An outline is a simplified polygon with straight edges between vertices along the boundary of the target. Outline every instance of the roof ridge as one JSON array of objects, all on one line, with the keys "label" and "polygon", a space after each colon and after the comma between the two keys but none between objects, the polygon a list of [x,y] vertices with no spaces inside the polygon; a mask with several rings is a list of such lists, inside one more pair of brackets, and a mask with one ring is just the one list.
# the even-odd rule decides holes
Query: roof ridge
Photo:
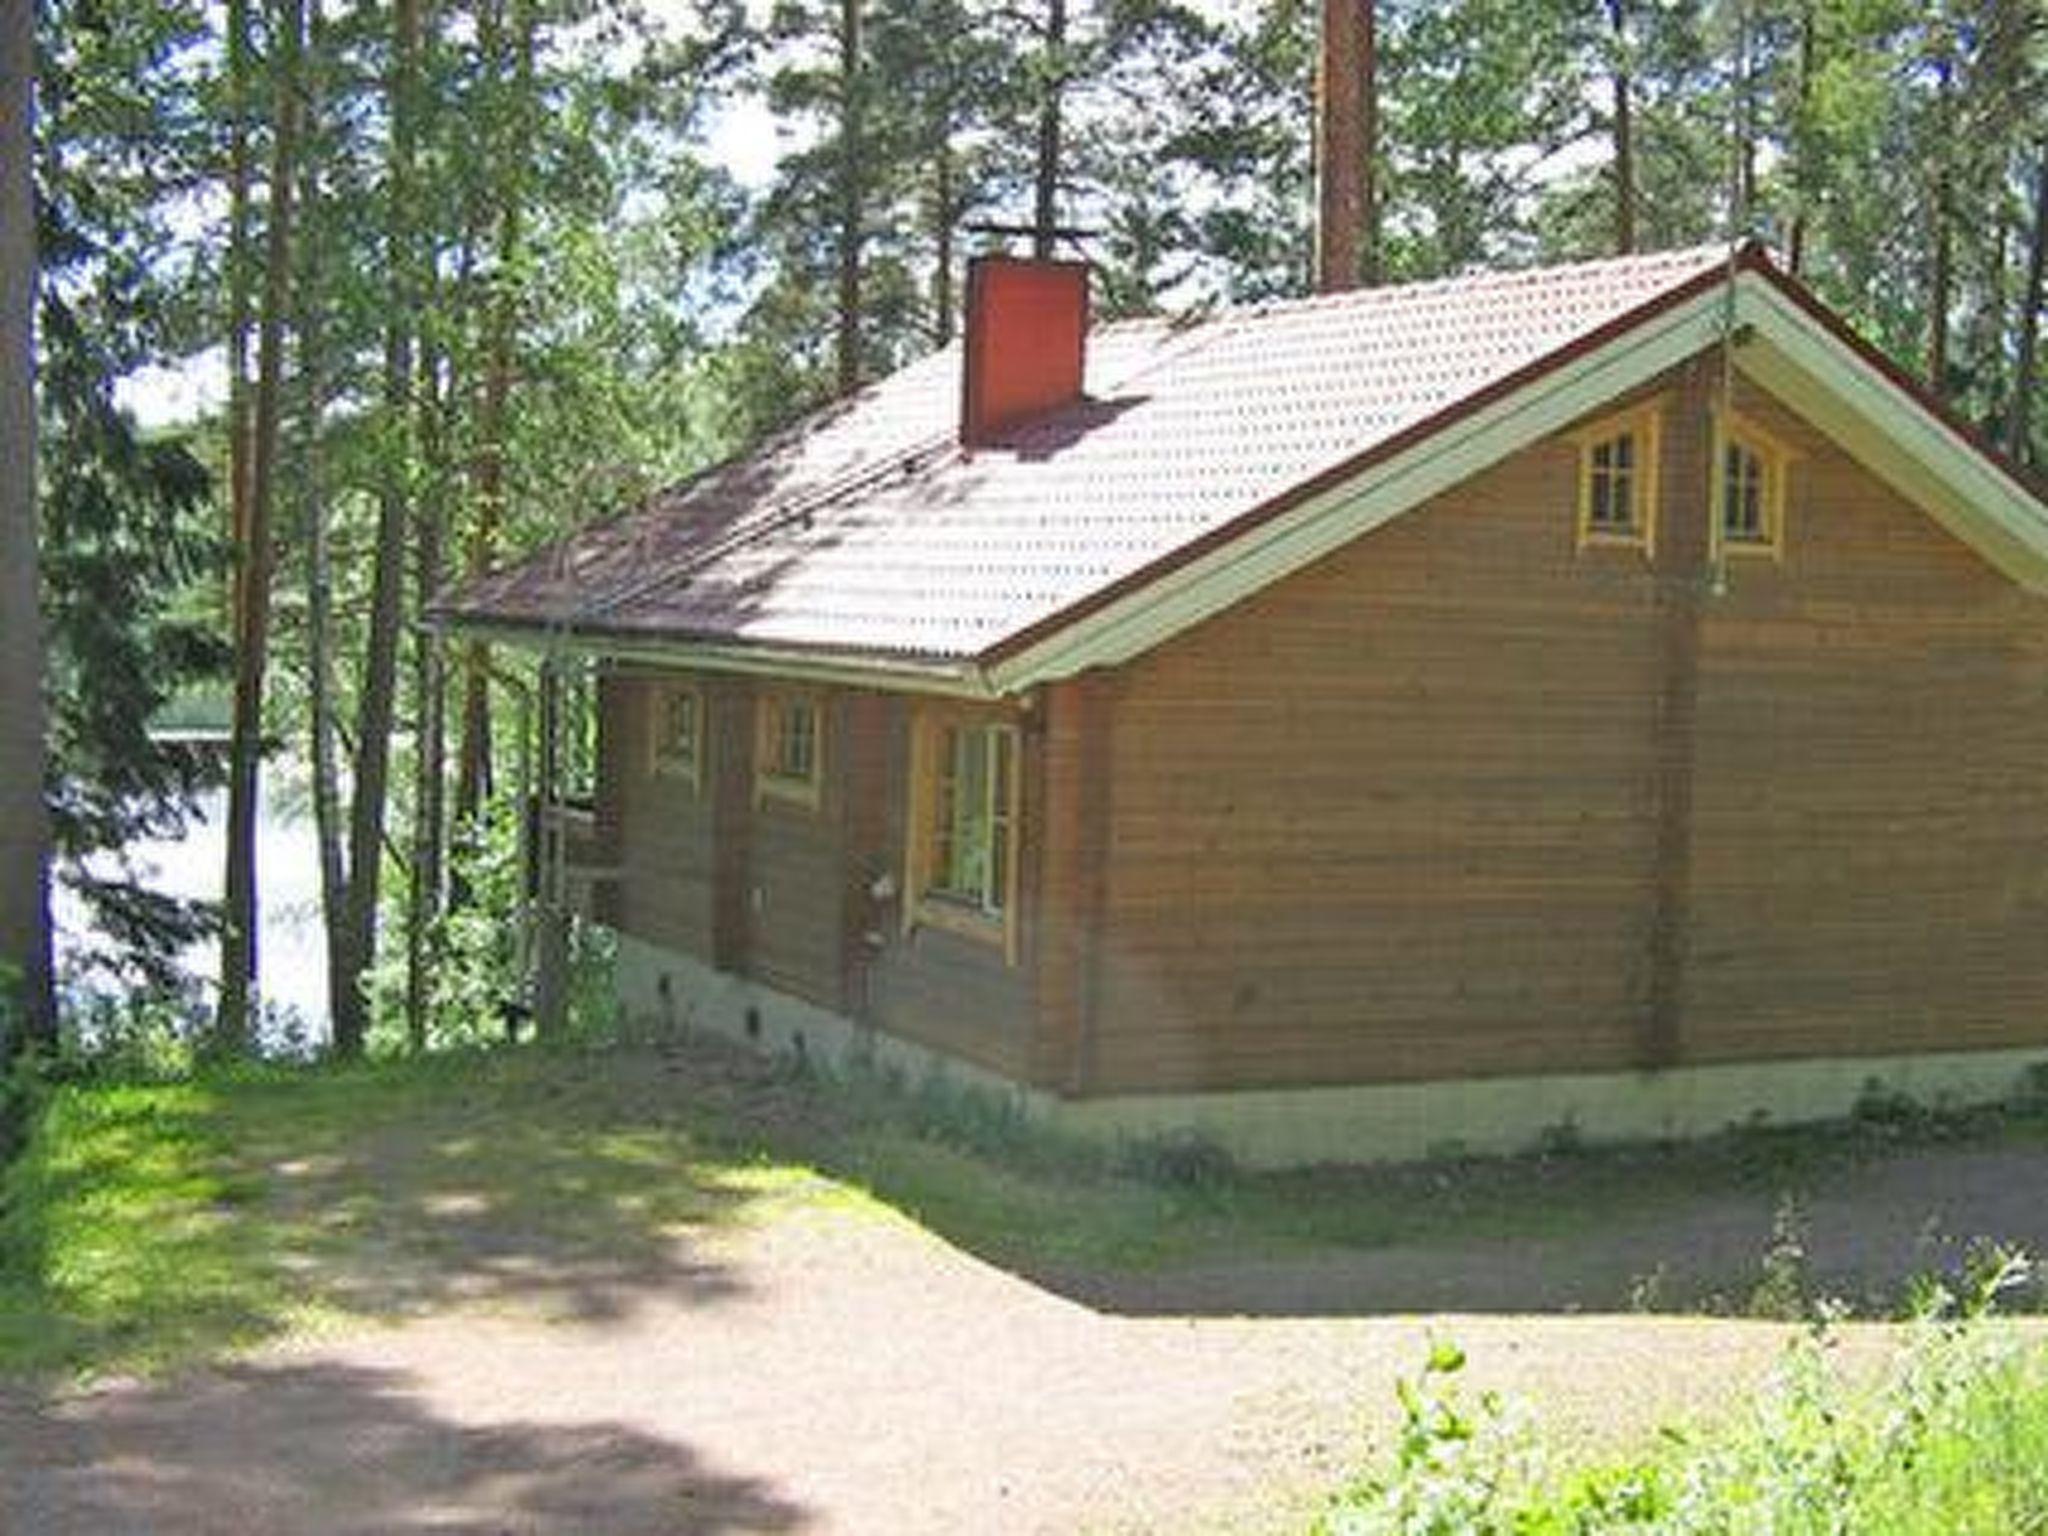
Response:
[{"label": "roof ridge", "polygon": [[1705,269],[1728,258],[1727,242],[1712,242],[1654,252],[1516,267],[1484,267],[1444,276],[1355,288],[1338,292],[1268,300],[1240,308],[1229,307],[1218,310],[1216,319],[1249,318],[1333,308],[1363,308],[1393,304],[1417,297],[1437,295],[1447,290],[1476,290],[1534,284],[1571,275],[1594,277],[1613,274],[1617,269]]}]

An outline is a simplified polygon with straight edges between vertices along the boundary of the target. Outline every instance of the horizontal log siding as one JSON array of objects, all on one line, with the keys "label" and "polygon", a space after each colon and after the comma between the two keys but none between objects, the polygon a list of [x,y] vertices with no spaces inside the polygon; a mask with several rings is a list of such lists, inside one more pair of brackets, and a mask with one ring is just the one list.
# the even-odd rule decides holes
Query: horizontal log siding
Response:
[{"label": "horizontal log siding", "polygon": [[1093,1033],[1093,1091],[1296,1085],[1630,1066],[1646,1000],[1655,851],[1651,724],[1657,705],[1654,590],[1639,552],[1574,550],[1575,450],[1557,442],[1477,479],[1131,665],[1114,702],[1112,838]]},{"label": "horizontal log siding", "polygon": [[[1656,595],[1640,554],[1573,550],[1574,449],[1563,441],[1534,449],[1130,665],[1118,681],[1113,758],[1113,818],[1090,1091],[1297,1085],[1628,1068],[1661,1051],[1689,1063],[2022,1044],[2048,1036],[2048,642],[2042,608],[1788,413],[1750,391],[1743,411],[1795,449],[1784,562],[1732,557],[1726,589],[1701,601],[1684,859],[1657,839],[1658,798],[1672,776],[1655,751],[1662,682]],[[1666,397],[1664,511],[1703,515],[1703,500],[1675,482],[1700,473],[1702,380],[1675,378]],[[1663,903],[1683,918],[1674,1038],[1658,1040],[1652,980],[1659,867],[1683,882]],[[1698,543],[1664,529],[1667,577],[1701,560]]]},{"label": "horizontal log siding", "polygon": [[1737,557],[1704,625],[1686,1054],[1695,1061],[1959,1049],[2048,1041],[2048,662],[2042,601],[2021,591],[1785,410],[1752,392],[1738,400],[1746,414],[1798,452],[1789,481],[1784,565]]},{"label": "horizontal log siding", "polygon": [[[747,924],[748,973],[771,985],[830,1009],[843,1010],[842,957],[844,939],[842,893],[845,863],[843,820],[847,806],[847,774],[855,759],[846,751],[842,699],[829,690],[803,689],[802,694],[818,702],[821,761],[820,798],[815,807],[753,793],[750,768],[748,793],[752,819],[746,882],[741,898]],[[751,716],[743,723],[744,739],[752,743],[754,727]]]},{"label": "horizontal log siding", "polygon": [[[609,897],[611,918],[623,932],[727,968],[993,1070],[1026,1076],[1033,1016],[1029,968],[1007,965],[1001,949],[959,935],[924,929],[905,936],[895,901],[877,902],[870,892],[879,874],[902,882],[909,776],[910,702],[899,695],[827,689],[816,691],[824,724],[824,789],[817,809],[772,800],[756,805],[752,781],[754,682],[702,676],[705,758],[699,791],[653,771],[655,705],[664,675],[634,670],[605,679],[601,769],[607,802],[602,824],[623,873]],[[1043,797],[1033,760],[1036,737],[1026,731],[1024,894],[1037,876],[1033,836]]]},{"label": "horizontal log siding", "polygon": [[695,792],[684,782],[653,771],[653,740],[660,682],[645,673],[610,674],[603,679],[600,780],[610,804],[601,807],[601,828],[620,873],[606,900],[611,922],[638,938],[708,960],[712,957],[713,889],[711,865],[712,806],[708,773]]},{"label": "horizontal log siding", "polygon": [[[999,944],[927,925],[904,931],[900,902],[914,894],[904,889],[911,791],[910,731],[917,702],[896,695],[887,700],[883,856],[878,862],[899,889],[895,900],[875,910],[875,930],[881,941],[868,968],[866,1018],[880,1028],[1008,1076],[1026,1079],[1032,1071],[1031,1041],[1036,1018],[1028,962],[1010,966]],[[1027,913],[1036,884],[1043,811],[1035,760],[1039,754],[1037,734],[1024,730],[1021,886]],[[1019,952],[1028,956],[1035,938],[1027,922]]]}]

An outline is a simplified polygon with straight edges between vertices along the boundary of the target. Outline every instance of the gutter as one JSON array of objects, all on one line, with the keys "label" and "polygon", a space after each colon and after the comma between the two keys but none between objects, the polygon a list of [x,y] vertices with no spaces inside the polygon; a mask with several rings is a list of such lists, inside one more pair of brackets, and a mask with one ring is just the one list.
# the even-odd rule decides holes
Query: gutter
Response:
[{"label": "gutter", "polygon": [[690,668],[719,673],[786,678],[799,681],[925,694],[972,701],[993,701],[1005,695],[975,661],[864,656],[798,647],[689,640],[681,637],[638,636],[569,627],[545,620],[523,622],[443,612],[430,613],[423,623],[428,630],[536,650],[598,659]]}]

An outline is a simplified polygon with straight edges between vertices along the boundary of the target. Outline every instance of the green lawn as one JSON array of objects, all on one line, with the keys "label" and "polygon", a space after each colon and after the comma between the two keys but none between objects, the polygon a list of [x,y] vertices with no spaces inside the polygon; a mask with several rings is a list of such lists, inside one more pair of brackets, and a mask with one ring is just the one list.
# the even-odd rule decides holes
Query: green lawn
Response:
[{"label": "green lawn", "polygon": [[[1050,1283],[1234,1258],[1347,1251],[1440,1238],[1574,1234],[1714,1191],[1790,1188],[1887,1146],[1899,1128],[1735,1137],[1686,1149],[1583,1153],[1401,1170],[1327,1170],[1261,1177],[1235,1173],[1199,1148],[1152,1148],[1122,1159],[1054,1144],[971,1096],[861,1084],[825,1086],[719,1046],[582,1052],[519,1049],[343,1067],[234,1069],[163,1084],[70,1085],[52,1093],[35,1140],[0,1189],[0,1372],[50,1374],[166,1369],[339,1318],[404,1316],[454,1304],[536,1306],[575,1315],[602,1315],[640,1287],[717,1285],[715,1270],[689,1257],[767,1212],[811,1202],[897,1212],[994,1261]],[[1949,1134],[2036,1137],[2037,1122],[2012,1120]]]}]

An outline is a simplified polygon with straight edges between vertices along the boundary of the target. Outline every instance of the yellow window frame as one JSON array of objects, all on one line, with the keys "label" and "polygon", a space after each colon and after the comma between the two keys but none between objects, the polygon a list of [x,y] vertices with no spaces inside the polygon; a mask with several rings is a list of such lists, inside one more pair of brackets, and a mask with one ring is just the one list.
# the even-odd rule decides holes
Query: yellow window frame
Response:
[{"label": "yellow window frame", "polygon": [[[1777,560],[1783,558],[1786,518],[1787,483],[1796,452],[1756,422],[1731,409],[1716,409],[1713,414],[1713,440],[1710,490],[1712,555],[1717,560],[1727,556],[1759,556]],[[1727,534],[1727,450],[1734,445],[1754,456],[1761,470],[1760,507],[1763,537],[1732,539]]]},{"label": "yellow window frame", "polygon": [[[757,806],[773,800],[816,811],[821,802],[826,746],[825,712],[818,695],[805,691],[776,689],[758,695],[755,706],[754,765],[754,799]],[[792,724],[799,709],[809,714],[808,763],[799,770],[785,765],[785,750],[792,737]]]},{"label": "yellow window frame", "polygon": [[[663,681],[654,687],[653,710],[649,727],[649,770],[655,776],[680,782],[694,795],[700,789],[706,738],[706,710],[703,690],[694,683]],[[691,717],[690,739],[687,752],[679,751],[668,737],[669,709],[686,703]]]},{"label": "yellow window frame", "polygon": [[[1608,415],[1572,432],[1571,437],[1577,451],[1576,549],[1607,548],[1639,549],[1647,556],[1654,556],[1660,507],[1662,402],[1651,401]],[[1593,517],[1596,450],[1631,433],[1635,439],[1635,457],[1631,466],[1632,498],[1638,515],[1636,526],[1625,531],[1596,524]]]},{"label": "yellow window frame", "polygon": [[[903,928],[906,934],[923,925],[942,929],[1001,946],[1008,964],[1017,963],[1023,771],[1022,736],[1014,722],[984,713],[926,706],[917,710],[912,723],[910,793],[906,830]],[[990,811],[991,835],[1002,839],[1002,886],[1000,910],[977,907],[942,889],[939,868],[944,842],[939,823],[945,799],[949,731],[983,732],[991,750],[1008,753],[1008,779],[1001,792],[1003,803]],[[992,762],[987,773],[992,785],[997,775]]]}]

